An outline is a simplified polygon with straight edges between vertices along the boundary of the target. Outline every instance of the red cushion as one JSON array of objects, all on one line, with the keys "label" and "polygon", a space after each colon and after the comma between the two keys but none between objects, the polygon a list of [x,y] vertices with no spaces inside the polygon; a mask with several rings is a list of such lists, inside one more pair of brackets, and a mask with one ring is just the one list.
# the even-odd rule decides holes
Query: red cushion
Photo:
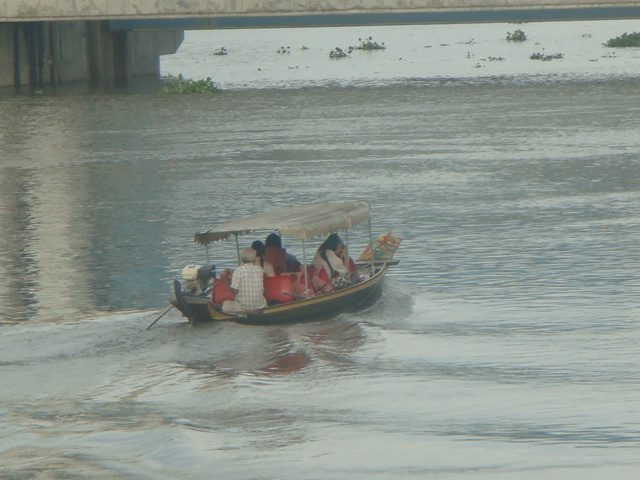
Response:
[{"label": "red cushion", "polygon": [[349,272],[351,275],[355,273],[357,270],[354,260],[350,257],[349,260]]},{"label": "red cushion", "polygon": [[330,282],[329,274],[327,272],[326,268],[322,267],[324,268],[321,268],[317,275],[319,279],[326,283]]},{"label": "red cushion", "polygon": [[278,276],[265,277],[264,282],[264,295],[267,301],[267,302],[276,301],[281,303],[285,303],[293,301],[296,298],[285,293],[294,293],[293,283],[291,277],[287,275],[276,275]]},{"label": "red cushion", "polygon": [[218,304],[222,304],[226,300],[235,300],[235,296],[226,282],[218,278],[214,283],[212,293],[212,302]]}]

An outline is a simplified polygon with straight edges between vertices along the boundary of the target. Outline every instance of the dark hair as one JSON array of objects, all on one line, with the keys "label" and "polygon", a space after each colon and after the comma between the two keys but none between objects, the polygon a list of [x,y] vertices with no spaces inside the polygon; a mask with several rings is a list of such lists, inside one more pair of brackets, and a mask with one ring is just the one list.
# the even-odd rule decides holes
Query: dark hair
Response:
[{"label": "dark hair", "polygon": [[335,252],[339,247],[344,246],[344,244],[341,239],[337,233],[331,233],[327,238],[318,248],[318,253],[319,251],[321,257],[326,263],[329,266],[331,275],[333,276],[335,272],[328,259],[326,254],[326,250],[331,250]]},{"label": "dark hair", "polygon": [[317,250],[321,252],[326,252],[327,249],[331,250],[335,252],[339,247],[344,246],[343,242],[337,233],[331,233],[327,238],[320,246]]},{"label": "dark hair", "polygon": [[265,241],[265,245],[267,246],[282,247],[281,238],[278,234],[274,233],[270,233],[266,238]]},{"label": "dark hair", "polygon": [[259,257],[260,259],[261,266],[265,267],[264,266],[264,262],[265,246],[260,240],[257,240],[252,243],[251,247],[256,253],[256,257]]}]

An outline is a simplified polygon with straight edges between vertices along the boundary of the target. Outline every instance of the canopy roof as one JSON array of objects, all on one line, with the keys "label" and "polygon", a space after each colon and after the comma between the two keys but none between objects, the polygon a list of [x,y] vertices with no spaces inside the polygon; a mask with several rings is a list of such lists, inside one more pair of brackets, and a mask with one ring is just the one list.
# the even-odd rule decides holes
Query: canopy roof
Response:
[{"label": "canopy roof", "polygon": [[256,231],[277,231],[282,235],[290,236],[302,239],[308,239],[347,229],[369,220],[370,216],[370,205],[363,201],[345,201],[343,202],[328,202],[280,208],[263,213],[245,217],[238,220],[222,224],[209,231],[195,234],[194,242],[204,245],[228,238],[232,235],[241,235]]}]

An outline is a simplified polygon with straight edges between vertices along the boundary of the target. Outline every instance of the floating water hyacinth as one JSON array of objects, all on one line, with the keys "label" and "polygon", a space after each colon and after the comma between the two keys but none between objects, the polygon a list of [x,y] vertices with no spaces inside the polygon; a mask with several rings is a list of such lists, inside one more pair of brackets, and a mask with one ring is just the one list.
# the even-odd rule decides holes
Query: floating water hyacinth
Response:
[{"label": "floating water hyacinth", "polygon": [[219,90],[214,84],[210,76],[203,80],[199,80],[185,79],[181,73],[177,77],[170,75],[167,78],[167,85],[160,92],[164,94],[189,94],[196,93],[200,94],[207,93],[213,93],[219,91]]},{"label": "floating water hyacinth", "polygon": [[536,53],[538,52],[531,54],[530,59],[535,60],[549,61],[555,59],[559,59],[564,58],[564,54],[561,53],[551,54]]},{"label": "floating water hyacinth", "polygon": [[339,47],[334,48],[336,49],[330,51],[329,54],[330,58],[334,59],[347,57],[352,51],[351,47],[347,50],[346,51]]},{"label": "floating water hyacinth", "polygon": [[526,34],[520,29],[519,29],[511,33],[512,32],[507,32],[506,40],[512,42],[523,42],[527,40]]},{"label": "floating water hyacinth", "polygon": [[640,33],[635,32],[630,34],[626,33],[618,37],[609,40],[603,45],[606,47],[622,48],[629,47],[640,47]]},{"label": "floating water hyacinth", "polygon": [[350,47],[351,49],[356,50],[376,50],[387,49],[383,41],[381,45],[374,41],[372,36],[371,36],[364,40],[360,38],[358,40],[362,43],[356,47]]}]

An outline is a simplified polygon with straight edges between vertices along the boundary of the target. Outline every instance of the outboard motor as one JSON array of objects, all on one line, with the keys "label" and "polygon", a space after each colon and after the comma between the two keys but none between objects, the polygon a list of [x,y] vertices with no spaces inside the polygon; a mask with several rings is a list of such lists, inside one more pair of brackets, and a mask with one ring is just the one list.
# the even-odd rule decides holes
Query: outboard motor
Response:
[{"label": "outboard motor", "polygon": [[206,293],[212,286],[213,281],[216,277],[215,269],[215,265],[188,265],[182,269],[182,277],[184,281],[184,292],[195,295],[201,295]]}]

